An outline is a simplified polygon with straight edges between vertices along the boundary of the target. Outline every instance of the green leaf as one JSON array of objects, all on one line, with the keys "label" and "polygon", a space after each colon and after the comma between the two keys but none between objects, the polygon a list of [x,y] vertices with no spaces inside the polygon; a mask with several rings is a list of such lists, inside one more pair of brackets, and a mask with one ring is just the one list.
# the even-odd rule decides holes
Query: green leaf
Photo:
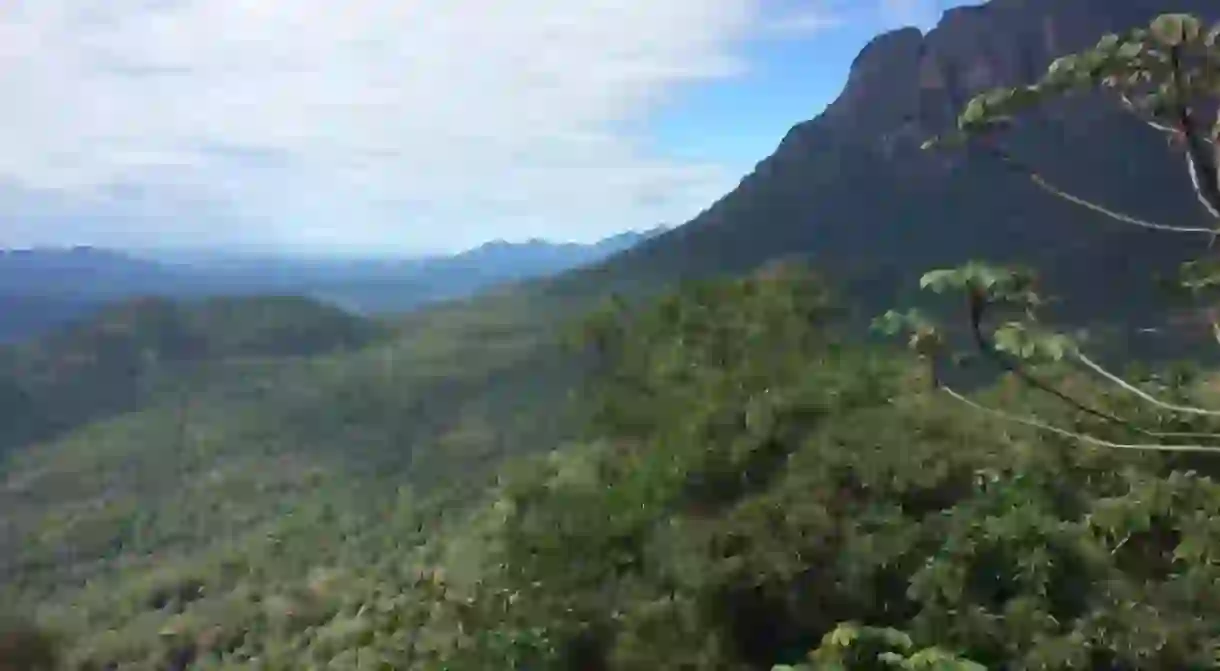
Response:
[{"label": "green leaf", "polygon": [[1192,290],[1197,291],[1213,287],[1220,286],[1220,261],[1213,259],[1202,259],[1184,263],[1180,266],[1179,283],[1181,287]]},{"label": "green leaf", "polygon": [[1165,14],[1154,19],[1150,26],[1150,32],[1157,41],[1164,46],[1175,47],[1197,41],[1202,31],[1200,20],[1188,14]]},{"label": "green leaf", "polygon": [[997,328],[993,334],[994,347],[998,350],[1009,354],[1020,359],[1060,361],[1075,348],[1074,340],[1062,334],[1042,333],[1034,330],[1024,323],[1015,321],[1006,323]]},{"label": "green leaf", "polygon": [[981,96],[977,96],[968,103],[966,108],[961,115],[959,119],[959,127],[964,129],[979,125],[985,122],[989,114],[985,98]]},{"label": "green leaf", "polygon": [[1122,39],[1118,34],[1112,34],[1114,33],[1103,36],[1099,41],[1096,48],[1102,51],[1112,51],[1120,46]]},{"label": "green leaf", "polygon": [[824,640],[824,644],[842,649],[849,648],[859,637],[860,633],[858,627],[854,624],[848,623],[838,625],[834,630],[827,634]]},{"label": "green leaf", "polygon": [[938,293],[942,293],[948,289],[964,286],[964,275],[960,269],[940,269],[927,272],[920,278],[920,288],[932,291]]},{"label": "green leaf", "polygon": [[1014,90],[1011,97],[1010,104],[1016,108],[1023,108],[1030,107],[1039,103],[1043,97],[1042,91],[1037,86],[1026,86]]},{"label": "green leaf", "polygon": [[1195,536],[1186,536],[1175,548],[1173,554],[1174,559],[1194,563],[1200,563],[1208,556],[1208,544],[1206,538]]},{"label": "green leaf", "polygon": [[904,632],[893,628],[883,628],[885,629],[875,630],[875,634],[888,645],[899,649],[906,650],[914,646],[914,643],[910,636]]},{"label": "green leaf", "polygon": [[903,315],[895,310],[890,310],[883,314],[873,319],[871,325],[871,329],[886,335],[895,335],[900,332],[904,324]]},{"label": "green leaf", "polygon": [[917,330],[934,328],[932,322],[922,313],[914,308],[904,313],[894,310],[890,310],[873,320],[872,328],[877,331],[886,335],[895,335],[906,330]]},{"label": "green leaf", "polygon": [[1074,74],[1078,62],[1079,56],[1072,54],[1056,58],[1048,68],[1047,74],[1049,78],[1063,78]]},{"label": "green leaf", "polygon": [[1116,56],[1121,59],[1128,60],[1133,60],[1139,58],[1145,49],[1145,45],[1140,42],[1127,42],[1120,46],[1117,51]]},{"label": "green leaf", "polygon": [[878,654],[877,658],[881,663],[902,668],[906,663],[906,659],[902,654],[890,651]]}]

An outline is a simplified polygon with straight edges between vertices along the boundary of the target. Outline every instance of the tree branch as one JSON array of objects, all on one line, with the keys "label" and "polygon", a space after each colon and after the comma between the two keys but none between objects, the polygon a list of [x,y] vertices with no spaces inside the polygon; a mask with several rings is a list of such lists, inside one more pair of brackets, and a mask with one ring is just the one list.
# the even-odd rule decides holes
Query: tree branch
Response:
[{"label": "tree branch", "polygon": [[1173,47],[1170,52],[1173,82],[1177,97],[1175,101],[1175,111],[1180,128],[1185,138],[1188,162],[1188,168],[1197,196],[1213,218],[1220,219],[1220,168],[1217,155],[1220,149],[1215,143],[1205,138],[1196,125],[1192,112],[1186,101],[1186,88],[1181,66],[1181,47]]},{"label": "tree branch", "polygon": [[1119,99],[1125,108],[1140,120],[1155,130],[1175,136],[1179,134],[1178,130],[1170,126],[1160,123],[1154,119],[1149,119],[1125,93],[1119,93]]},{"label": "tree branch", "polygon": [[987,305],[982,297],[975,293],[971,296],[970,309],[971,335],[979,352],[1005,371],[1014,375],[1024,383],[1055,398],[1079,411],[1144,436],[1157,439],[1175,439],[1191,438],[1220,439],[1220,434],[1187,432],[1161,432],[1149,430],[1121,417],[1089,405],[1057,389],[1051,384],[1034,375],[996,349],[982,331],[982,321]]},{"label": "tree branch", "polygon": [[1195,445],[1137,444],[1118,443],[1097,438],[1044,423],[1028,417],[1023,417],[985,406],[966,397],[947,386],[940,386],[941,390],[951,397],[979,412],[1010,422],[1047,432],[1092,445],[1114,449],[1163,452],[1220,452],[1220,446]]},{"label": "tree branch", "polygon": [[1220,411],[1206,409],[1169,403],[1156,398],[1106,369],[1080,352],[1074,352],[1075,358],[1086,367],[1128,392],[1160,408],[1178,413],[1214,417],[1220,417]]},{"label": "tree branch", "polygon": [[1153,435],[1148,431],[1132,424],[1128,421],[1099,409],[1090,406],[1064,393],[1045,381],[1034,375],[998,351],[982,331],[982,322],[986,306],[985,299],[976,294],[971,296],[970,307],[970,322],[972,339],[980,353],[1004,370],[1016,376],[1027,385],[1052,396],[1078,410],[1096,418],[1125,427],[1142,434]]},{"label": "tree branch", "polygon": [[1006,167],[1027,177],[1038,187],[1052,195],[1122,223],[1147,229],[1169,232],[1215,236],[1218,231],[1207,227],[1187,227],[1166,225],[1149,221],[1118,212],[1066,192],[1047,180],[1035,170],[997,147],[986,147],[985,151],[1002,162]]}]

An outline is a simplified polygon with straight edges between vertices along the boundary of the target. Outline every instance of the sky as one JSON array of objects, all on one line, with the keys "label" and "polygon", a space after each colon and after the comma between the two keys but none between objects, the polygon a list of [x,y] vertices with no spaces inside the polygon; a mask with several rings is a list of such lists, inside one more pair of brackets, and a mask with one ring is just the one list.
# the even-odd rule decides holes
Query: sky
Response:
[{"label": "sky", "polygon": [[89,245],[133,249],[228,246],[332,254],[415,254],[461,250],[492,239],[593,240],[625,230],[683,223],[733,187],[798,122],[815,116],[840,91],[855,53],[878,32],[907,25],[929,28],[951,0],[184,0],[8,0],[0,12],[0,246]]}]

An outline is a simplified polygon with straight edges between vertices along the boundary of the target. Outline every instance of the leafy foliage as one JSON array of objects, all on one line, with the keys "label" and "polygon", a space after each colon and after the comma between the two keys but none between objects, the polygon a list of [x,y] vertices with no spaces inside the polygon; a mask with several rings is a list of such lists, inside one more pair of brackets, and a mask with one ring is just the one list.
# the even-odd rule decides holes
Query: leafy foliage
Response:
[{"label": "leafy foliage", "polygon": [[[1077,91],[1101,88],[1114,92],[1126,107],[1157,127],[1184,134],[1209,131],[1213,138],[1219,133],[1220,124],[1206,130],[1194,127],[1198,116],[1207,108],[1200,104],[1214,95],[1220,78],[1220,59],[1216,58],[1217,30],[1205,31],[1202,20],[1187,14],[1164,14],[1153,20],[1149,26],[1102,37],[1093,49],[1055,59],[1039,82],[1022,87],[994,89],[972,98],[958,118],[958,134],[949,137],[948,141],[961,142],[970,137],[1005,128],[1020,114],[1045,103],[1048,99]],[[924,144],[926,148],[945,141],[935,138]],[[1215,189],[1214,185],[1203,184],[1202,188]]]},{"label": "leafy foliage", "polygon": [[[394,331],[355,350],[298,356],[203,357],[184,370],[167,355],[144,381],[147,391],[140,408],[73,429],[48,442],[12,451],[0,465],[0,592],[6,604],[63,634],[66,668],[150,669],[255,665],[255,657],[283,668],[305,668],[361,647],[368,625],[383,632],[364,654],[401,659],[397,639],[386,637],[419,618],[426,596],[414,583],[425,553],[424,532],[453,535],[437,512],[480,495],[500,459],[558,443],[564,430],[563,402],[571,366],[549,343],[551,337],[510,302],[498,312],[483,304],[455,306],[393,325]],[[266,332],[232,312],[234,333]],[[149,339],[150,327],[142,321],[130,337]],[[312,636],[321,624],[329,624],[325,642]],[[60,361],[54,350],[43,350],[47,363]],[[373,610],[353,619],[363,603]],[[250,312],[255,323],[267,313]]]},{"label": "leafy foliage", "polygon": [[[1079,449],[934,401],[900,361],[843,343],[824,292],[813,278],[790,269],[784,274],[692,286],[642,308],[618,307],[615,320],[603,316],[590,336],[612,358],[603,365],[608,384],[595,390],[600,407],[616,410],[598,415],[599,444],[523,464],[499,489],[478,588],[509,597],[472,608],[487,635],[470,641],[458,656],[464,669],[496,666],[511,641],[533,653],[531,668],[657,668],[742,669],[808,660],[816,668],[1079,668],[1146,668],[1200,668],[1209,664],[1217,639],[1211,598],[1181,600],[1187,575],[1194,591],[1217,569],[1195,549],[1203,530],[1177,534],[1212,514],[1203,499],[1220,493],[1206,474],[1173,472],[1165,459]],[[1062,420],[1064,409],[1010,389],[1006,403]],[[717,356],[732,342],[734,357]]]},{"label": "leafy foliage", "polygon": [[867,668],[915,670],[920,669],[936,669],[944,671],[984,671],[985,667],[945,652],[937,648],[927,648],[915,651],[912,639],[904,633],[890,628],[861,627],[850,624],[841,624],[823,638],[822,645],[809,655],[809,664],[796,665],[779,665],[772,667],[772,671],[811,671],[815,669],[862,669]]}]

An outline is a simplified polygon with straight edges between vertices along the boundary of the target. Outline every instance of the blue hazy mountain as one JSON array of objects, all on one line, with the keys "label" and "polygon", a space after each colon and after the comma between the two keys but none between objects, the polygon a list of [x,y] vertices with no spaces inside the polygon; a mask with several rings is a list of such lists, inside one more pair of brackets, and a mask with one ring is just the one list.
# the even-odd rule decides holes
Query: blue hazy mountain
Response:
[{"label": "blue hazy mountain", "polygon": [[104,305],[129,298],[158,296],[185,300],[218,296],[293,295],[317,298],[361,314],[403,312],[431,302],[459,298],[502,284],[551,275],[604,260],[666,230],[662,227],[646,231],[623,233],[591,244],[561,243],[539,240],[520,242],[494,241],[456,255],[413,258],[323,258],[226,250],[159,251],[134,253],[90,247],[0,250],[0,341],[23,339],[69,321],[87,317]]}]

